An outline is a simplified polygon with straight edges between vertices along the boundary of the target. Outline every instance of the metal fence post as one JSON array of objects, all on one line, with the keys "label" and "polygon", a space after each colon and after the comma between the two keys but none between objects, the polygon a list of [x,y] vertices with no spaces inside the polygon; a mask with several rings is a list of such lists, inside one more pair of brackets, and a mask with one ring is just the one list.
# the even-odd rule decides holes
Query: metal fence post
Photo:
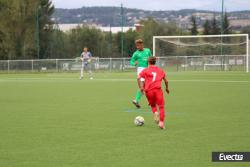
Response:
[{"label": "metal fence post", "polygon": [[10,71],[10,60],[8,60],[8,74]]},{"label": "metal fence post", "polygon": [[177,68],[176,66],[177,69],[177,73],[179,70],[179,60],[177,56],[176,57],[176,62]]},{"label": "metal fence post", "polygon": [[97,60],[98,66],[97,65],[98,69],[97,67],[98,71],[100,67],[100,60],[98,56]]},{"label": "metal fence post", "polygon": [[34,60],[33,59],[31,60],[32,66],[32,73],[34,69]]},{"label": "metal fence post", "polygon": [[125,58],[123,58],[123,59],[122,71],[126,70],[125,69]]},{"label": "metal fence post", "polygon": [[185,69],[184,67],[185,71],[186,71],[188,67],[188,56],[185,56]]},{"label": "metal fence post", "polygon": [[112,71],[112,58],[110,58],[110,71]]},{"label": "metal fence post", "polygon": [[58,69],[59,71],[58,66],[58,59],[56,59],[56,71],[59,72]]}]

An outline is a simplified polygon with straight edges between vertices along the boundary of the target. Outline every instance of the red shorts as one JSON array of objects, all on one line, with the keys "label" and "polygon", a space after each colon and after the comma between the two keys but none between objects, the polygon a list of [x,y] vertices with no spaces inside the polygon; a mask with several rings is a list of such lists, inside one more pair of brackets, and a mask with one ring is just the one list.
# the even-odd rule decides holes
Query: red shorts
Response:
[{"label": "red shorts", "polygon": [[148,100],[149,105],[152,106],[158,105],[159,106],[164,106],[164,95],[162,89],[154,89],[150,90],[146,92],[146,96]]}]

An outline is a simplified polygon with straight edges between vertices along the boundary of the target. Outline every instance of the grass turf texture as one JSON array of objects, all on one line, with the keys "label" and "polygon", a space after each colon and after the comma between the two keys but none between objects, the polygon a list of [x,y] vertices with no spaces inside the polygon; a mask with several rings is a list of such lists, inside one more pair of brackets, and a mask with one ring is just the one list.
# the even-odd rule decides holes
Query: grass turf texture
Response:
[{"label": "grass turf texture", "polygon": [[[174,167],[241,166],[249,166],[249,163],[211,163],[211,151],[250,151],[250,105],[249,101],[250,87],[250,74],[235,72],[173,72],[168,74],[170,82],[171,95],[167,97],[167,130],[159,130],[152,120],[152,115],[144,97],[142,99],[142,110],[137,110],[132,106],[131,101],[135,94],[137,88],[134,73],[103,73],[95,74],[95,80],[78,80],[79,74],[0,74],[0,167],[7,167],[111,167],[132,167],[137,166],[150,167],[154,166],[161,167],[169,166]],[[145,125],[137,128],[133,123],[134,118],[139,115],[145,117]]]}]

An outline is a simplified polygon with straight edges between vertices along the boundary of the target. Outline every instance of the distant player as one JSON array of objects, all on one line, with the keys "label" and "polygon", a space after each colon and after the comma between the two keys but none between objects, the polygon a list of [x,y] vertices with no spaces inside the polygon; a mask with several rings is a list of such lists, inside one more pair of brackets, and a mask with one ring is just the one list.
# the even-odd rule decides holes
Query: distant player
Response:
[{"label": "distant player", "polygon": [[[148,58],[152,56],[150,49],[146,48],[144,48],[143,41],[140,39],[139,39],[135,41],[135,43],[137,50],[133,55],[130,61],[130,64],[137,67],[137,74],[139,77],[140,72],[146,68],[148,67]],[[138,90],[136,94],[135,100],[132,101],[134,105],[138,108],[140,108],[140,104],[139,104],[142,94],[140,90]]]},{"label": "distant player", "polygon": [[[168,94],[170,93],[168,85],[168,80],[167,80],[165,72],[160,68],[156,66],[155,67],[156,62],[156,58],[151,56],[148,60],[149,63],[149,67],[143,70],[139,75],[138,80],[138,84],[140,88],[141,92],[144,92],[148,100],[148,102],[151,107],[152,111],[154,115],[154,119],[155,121],[161,129],[165,129],[164,122],[165,115],[164,106],[164,96],[163,92],[161,88],[162,80],[164,81],[166,87],[166,91]],[[145,82],[141,81],[141,78],[145,79]],[[159,107],[159,111],[158,113],[158,109]]]},{"label": "distant player", "polygon": [[83,51],[81,54],[82,67],[81,69],[80,80],[84,79],[83,78],[83,73],[84,69],[86,71],[88,71],[89,75],[89,77],[92,81],[93,77],[93,76],[90,65],[92,56],[93,55],[89,52],[87,47],[85,47],[84,46]]}]

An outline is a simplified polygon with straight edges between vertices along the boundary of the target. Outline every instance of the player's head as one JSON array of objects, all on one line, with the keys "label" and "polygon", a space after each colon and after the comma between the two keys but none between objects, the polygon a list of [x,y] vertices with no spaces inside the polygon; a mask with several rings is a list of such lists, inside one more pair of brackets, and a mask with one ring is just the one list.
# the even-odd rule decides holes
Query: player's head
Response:
[{"label": "player's head", "polygon": [[156,57],[153,56],[153,57],[148,58],[148,61],[149,65],[155,65],[156,63]]},{"label": "player's head", "polygon": [[83,49],[84,52],[87,52],[88,50],[87,46],[86,48],[85,46]]},{"label": "player's head", "polygon": [[135,42],[135,43],[137,50],[143,50],[143,46],[144,48],[143,44],[143,40],[141,39],[137,39]]}]

